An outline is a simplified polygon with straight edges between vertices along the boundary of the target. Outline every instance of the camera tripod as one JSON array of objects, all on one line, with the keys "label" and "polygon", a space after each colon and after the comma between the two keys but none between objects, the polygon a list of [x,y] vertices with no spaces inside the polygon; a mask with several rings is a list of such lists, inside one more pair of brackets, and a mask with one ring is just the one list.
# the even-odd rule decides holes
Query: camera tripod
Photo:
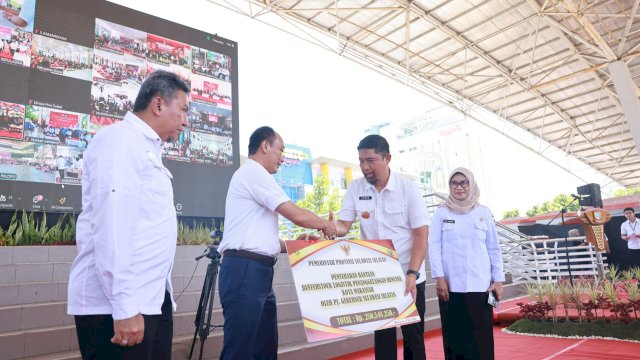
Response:
[{"label": "camera tripod", "polygon": [[216,284],[216,280],[219,268],[220,260],[220,255],[217,250],[217,245],[208,245],[208,252],[196,258],[198,260],[205,256],[211,260],[208,265],[195,319],[195,331],[189,355],[189,359],[191,359],[196,341],[198,336],[200,340],[199,360],[203,358],[204,343],[212,330],[222,327],[224,325],[211,324],[214,296]]}]

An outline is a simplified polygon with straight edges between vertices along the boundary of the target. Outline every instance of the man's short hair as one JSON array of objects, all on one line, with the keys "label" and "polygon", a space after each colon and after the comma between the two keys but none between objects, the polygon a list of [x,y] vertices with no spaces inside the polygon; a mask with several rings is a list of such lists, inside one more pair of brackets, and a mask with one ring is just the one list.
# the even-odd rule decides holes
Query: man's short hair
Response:
[{"label": "man's short hair", "polygon": [[384,156],[388,155],[390,153],[388,141],[383,137],[379,135],[368,135],[360,141],[359,146],[358,144],[357,150],[368,149],[373,149],[375,153]]},{"label": "man's short hair", "polygon": [[624,208],[623,213],[625,213],[627,211],[632,211],[630,212],[635,213],[634,209],[630,207],[626,207],[628,208]]},{"label": "man's short hair", "polygon": [[147,77],[141,86],[135,101],[133,112],[139,112],[148,108],[153,97],[158,96],[162,97],[165,101],[170,102],[175,96],[177,91],[182,91],[188,95],[190,92],[190,88],[179,76],[167,71],[157,70]]},{"label": "man's short hair", "polygon": [[251,135],[249,144],[248,151],[249,155],[255,154],[262,143],[262,142],[266,140],[272,146],[276,138],[276,133],[271,127],[267,126],[262,126],[254,131]]}]

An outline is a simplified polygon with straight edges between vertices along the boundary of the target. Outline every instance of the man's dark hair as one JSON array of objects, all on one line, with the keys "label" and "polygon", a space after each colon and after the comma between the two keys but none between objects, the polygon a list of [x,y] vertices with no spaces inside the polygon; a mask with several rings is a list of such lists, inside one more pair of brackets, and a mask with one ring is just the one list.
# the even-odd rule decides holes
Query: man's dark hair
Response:
[{"label": "man's dark hair", "polygon": [[147,109],[153,97],[160,95],[165,101],[170,102],[175,96],[177,91],[182,91],[189,95],[190,89],[188,85],[177,75],[167,71],[157,70],[152,73],[143,83],[136,98],[133,111],[135,112],[139,112]]},{"label": "man's dark hair", "polygon": [[272,146],[276,138],[276,133],[270,126],[264,126],[257,129],[251,134],[248,149],[249,156],[255,154],[262,143],[262,142],[266,140]]},{"label": "man's dark hair", "polygon": [[360,141],[359,146],[358,144],[357,150],[368,149],[373,149],[375,153],[384,156],[388,155],[390,153],[388,141],[383,137],[379,135],[368,135]]},{"label": "man's dark hair", "polygon": [[635,214],[635,212],[633,208],[629,207],[625,208],[624,207],[623,213],[624,213],[629,210],[630,211]]}]

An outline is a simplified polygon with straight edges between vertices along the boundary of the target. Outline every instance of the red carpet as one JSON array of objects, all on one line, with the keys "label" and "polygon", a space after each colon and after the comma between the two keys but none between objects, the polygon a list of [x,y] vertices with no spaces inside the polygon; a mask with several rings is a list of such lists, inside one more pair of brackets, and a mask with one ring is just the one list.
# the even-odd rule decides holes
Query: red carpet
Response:
[{"label": "red carpet", "polygon": [[[588,360],[635,359],[640,359],[640,344],[620,341],[581,339],[566,339],[513,335],[502,333],[500,327],[494,327],[494,338],[496,359],[523,360],[541,359],[572,360]],[[425,333],[425,340],[427,359],[443,359],[443,348],[440,330],[436,330]],[[374,358],[373,348],[335,358],[333,360],[368,360]],[[398,359],[402,359],[402,342],[401,339],[398,343]]]}]

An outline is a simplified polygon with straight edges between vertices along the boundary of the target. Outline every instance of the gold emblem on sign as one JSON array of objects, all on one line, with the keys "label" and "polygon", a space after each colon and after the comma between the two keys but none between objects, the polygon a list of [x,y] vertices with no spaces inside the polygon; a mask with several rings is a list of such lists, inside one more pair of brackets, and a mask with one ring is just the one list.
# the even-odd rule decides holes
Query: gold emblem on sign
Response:
[{"label": "gold emblem on sign", "polygon": [[370,213],[367,211],[363,211],[361,215],[363,219],[368,219],[370,217]]},{"label": "gold emblem on sign", "polygon": [[603,217],[601,212],[599,211],[594,211],[594,217],[597,222],[601,222]]},{"label": "gold emblem on sign", "polygon": [[345,243],[341,245],[340,244],[340,248],[344,254],[348,256],[350,253],[350,244],[346,243]]},{"label": "gold emblem on sign", "polygon": [[593,208],[584,211],[581,216],[581,218],[584,224],[586,239],[598,252],[603,252],[607,250],[608,246],[608,241],[605,236],[603,224],[607,223],[611,219],[611,215],[607,210],[600,208]]}]

